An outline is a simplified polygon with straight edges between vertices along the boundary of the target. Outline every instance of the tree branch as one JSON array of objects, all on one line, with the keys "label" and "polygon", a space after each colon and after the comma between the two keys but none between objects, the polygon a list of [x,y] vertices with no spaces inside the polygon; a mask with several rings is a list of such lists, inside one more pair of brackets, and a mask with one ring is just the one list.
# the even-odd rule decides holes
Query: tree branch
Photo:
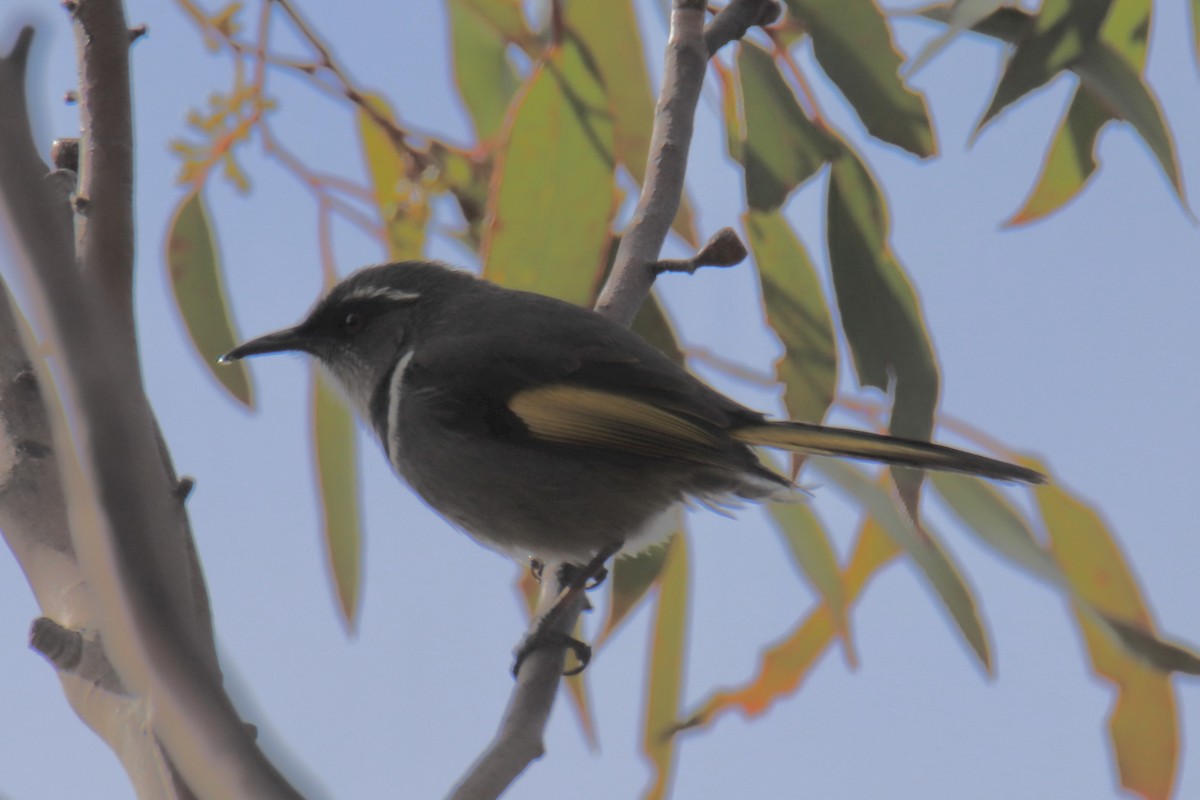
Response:
[{"label": "tree branch", "polygon": [[[130,280],[132,227],[129,213],[99,211],[99,197],[128,204],[132,168],[128,158],[95,155],[90,124],[95,122],[116,149],[132,146],[118,124],[101,123],[99,117],[129,108],[126,62],[99,61],[82,67],[81,103],[94,109],[80,139],[84,160],[99,158],[90,181],[90,232],[81,239],[89,269],[80,270],[73,247],[71,219],[61,180],[48,181],[29,129],[23,77],[33,30],[23,29],[11,54],[0,64],[0,199],[19,251],[18,268],[31,292],[44,339],[55,356],[55,385],[73,414],[70,429],[55,394],[48,389],[42,395],[51,444],[35,452],[57,452],[59,516],[70,523],[71,543],[84,579],[57,589],[78,593],[85,613],[103,633],[103,648],[126,690],[138,698],[138,714],[120,716],[113,694],[96,693],[101,735],[114,744],[120,725],[136,724],[130,739],[160,738],[170,757],[132,766],[115,743],[139,791],[151,797],[176,797],[190,789],[204,797],[299,797],[259,751],[220,686],[206,596],[174,476],[142,387],[127,297],[114,307],[113,291]],[[113,0],[84,0],[71,8],[77,19],[116,14],[119,25],[93,20],[80,58],[99,57],[129,43],[120,8]],[[127,95],[92,105],[86,96],[92,90]],[[5,484],[5,501],[18,497],[11,471]],[[125,231],[100,231],[95,214],[107,225],[125,225]],[[185,779],[186,788],[170,778],[175,767]],[[6,430],[10,443],[25,431]],[[60,671],[62,680],[86,683]],[[34,584],[40,600],[45,588]]]},{"label": "tree branch", "polygon": [[132,285],[134,264],[133,215],[133,123],[129,73],[128,51],[132,40],[120,0],[74,0],[70,5],[78,57],[80,128],[88,133],[81,143],[78,198],[81,214],[76,226],[76,251],[84,272],[102,292],[128,348],[135,346]]}]

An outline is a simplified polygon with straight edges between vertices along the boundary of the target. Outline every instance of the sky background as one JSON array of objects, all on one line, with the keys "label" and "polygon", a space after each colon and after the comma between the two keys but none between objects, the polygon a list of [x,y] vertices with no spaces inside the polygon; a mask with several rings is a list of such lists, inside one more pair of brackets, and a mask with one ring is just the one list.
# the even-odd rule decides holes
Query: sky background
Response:
[{"label": "sky background", "polygon": [[[189,503],[228,680],[289,775],[314,797],[441,797],[489,739],[510,691],[509,652],[524,628],[511,564],[452,530],[395,480],[374,441],[360,438],[366,553],[365,594],[357,636],[345,636],[324,564],[308,439],[307,365],[287,356],[253,363],[258,412],[248,413],[225,398],[192,353],[164,279],[165,222],[181,195],[167,141],[183,133],[185,111],[228,83],[227,59],[206,53],[198,34],[171,3],[127,3],[129,21],[148,23],[151,34],[132,49],[137,130],[138,318],[146,383],[179,471],[198,480]],[[1101,140],[1102,171],[1079,200],[1049,220],[1017,231],[999,227],[1023,203],[1073,81],[1063,77],[997,120],[970,149],[966,143],[994,85],[1003,50],[979,39],[961,39],[914,78],[933,111],[941,155],[927,164],[872,141],[823,79],[815,82],[822,108],[863,148],[891,203],[894,246],[919,291],[943,372],[942,410],[1049,461],[1057,481],[1097,503],[1116,532],[1164,631],[1200,645],[1200,547],[1193,494],[1200,481],[1200,315],[1200,232],[1181,210],[1148,151],[1127,127],[1110,127]],[[1091,673],[1068,607],[1051,589],[997,559],[944,521],[939,526],[977,594],[995,646],[996,678],[985,676],[911,567],[895,564],[876,579],[852,614],[862,665],[852,672],[837,648],[828,651],[797,694],[754,722],[733,715],[681,741],[674,797],[959,798],[1100,798],[1120,796],[1105,728],[1113,693]],[[815,603],[760,511],[729,520],[706,512],[692,515],[693,592],[683,708],[754,673],[760,648],[786,632]],[[0,555],[0,798],[129,797],[129,783],[114,756],[74,717],[48,664],[23,645],[37,606],[13,558]],[[243,198],[218,181],[208,191],[238,327],[246,337],[294,323],[321,290],[313,200],[277,165],[246,159],[255,191]],[[453,91],[446,18],[441,3],[302,3],[302,8],[360,82],[386,92],[404,119],[457,141],[469,140],[469,122]],[[643,608],[588,669],[602,750],[589,753],[568,705],[557,704],[546,737],[548,751],[507,797],[637,797],[652,775],[639,754],[649,614]],[[658,284],[685,340],[765,371],[778,354],[760,319],[750,266],[661,279]],[[1200,89],[1183,2],[1156,7],[1148,72],[1179,146],[1186,187],[1200,185]],[[7,51],[21,22],[37,23],[32,84],[39,143],[77,130],[76,111],[57,101],[75,80],[71,31],[55,4],[16,0],[0,9],[0,47]],[[311,166],[361,177],[351,115],[283,74],[268,83],[283,102],[273,127]],[[728,163],[711,85],[700,107],[688,178],[702,236],[738,221],[741,174]],[[1176,680],[1183,733],[1178,797],[1200,797],[1200,685]],[[787,212],[824,270],[821,180],[794,197]],[[845,555],[858,521],[832,489],[818,488],[812,503]],[[343,224],[334,233],[341,272],[382,259],[379,248]],[[659,73],[666,27],[654,2],[639,5],[652,74]],[[776,394],[725,379],[700,365],[698,372],[748,405],[778,413]],[[899,45],[913,53],[938,27],[906,19],[895,26]],[[464,264],[465,252],[444,238],[431,243],[429,255]]]}]

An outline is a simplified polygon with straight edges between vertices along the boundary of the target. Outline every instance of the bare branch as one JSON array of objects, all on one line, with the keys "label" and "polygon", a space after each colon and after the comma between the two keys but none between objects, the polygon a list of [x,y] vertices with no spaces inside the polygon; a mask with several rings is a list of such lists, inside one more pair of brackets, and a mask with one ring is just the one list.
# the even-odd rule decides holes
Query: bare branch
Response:
[{"label": "bare branch", "polygon": [[[125,61],[112,65],[113,37],[128,46],[122,13],[113,0],[84,0],[71,8],[77,19],[89,20],[92,13],[113,15],[121,24],[92,19],[80,57],[101,59],[82,68],[81,104],[89,107],[82,138],[84,170],[92,169],[89,225],[98,219],[125,230],[103,231],[96,225],[81,243],[96,261],[81,272],[73,250],[71,219],[61,180],[49,181],[29,131],[23,76],[33,30],[23,30],[12,53],[0,64],[0,201],[19,251],[17,263],[30,291],[56,369],[55,382],[75,424],[71,430],[53,392],[43,393],[52,444],[35,452],[58,452],[60,518],[70,522],[71,543],[86,579],[56,589],[75,594],[103,632],[104,648],[124,687],[139,698],[141,715],[119,718],[114,695],[94,692],[80,703],[107,707],[105,740],[115,742],[114,726],[136,722],[133,739],[160,738],[171,755],[164,766],[160,756],[151,797],[176,797],[187,790],[170,777],[175,766],[198,795],[218,797],[299,797],[260,753],[221,688],[203,584],[175,479],[142,388],[127,296],[118,304],[112,293],[130,281],[132,227],[122,154],[95,155],[91,123],[120,150],[120,123],[99,118],[129,110],[128,83]],[[60,672],[64,685],[86,690],[90,684]],[[155,764],[143,758],[141,775],[149,775]],[[105,99],[95,104],[87,95],[95,88]],[[103,209],[102,196],[125,208]],[[13,552],[30,544],[27,537],[19,536]],[[44,590],[27,569],[40,601]],[[8,442],[23,433],[6,429]],[[10,472],[5,494],[16,485]],[[143,782],[130,770],[140,794]],[[34,565],[53,560],[35,557]]]},{"label": "bare branch", "polygon": [[[530,763],[543,755],[545,750],[542,738],[565,665],[565,647],[544,647],[529,654],[522,663],[510,698],[493,739],[448,796],[454,800],[487,800],[498,797]],[[534,615],[535,622],[550,610],[567,586],[562,580],[559,564],[545,564],[542,595]],[[564,607],[546,631],[566,635],[570,634],[580,613],[588,604],[581,592]]]},{"label": "bare branch", "polygon": [[132,287],[134,262],[133,219],[133,129],[128,57],[131,39],[120,0],[78,0],[71,9],[79,66],[79,108],[82,128],[86,133],[80,154],[79,197],[86,203],[87,213],[78,221],[76,250],[84,272],[104,296],[126,342],[125,350],[134,346]]},{"label": "bare branch", "polygon": [[701,0],[674,0],[662,90],[656,109],[645,180],[629,229],[622,238],[612,271],[596,305],[596,311],[624,325],[629,325],[650,291],[657,273],[655,265],[668,232],[678,210],[682,192],[696,109],[708,59],[720,46],[743,34],[750,26],[772,20],[779,14],[779,4],[773,0],[732,0],[705,31],[704,25],[705,3]]}]

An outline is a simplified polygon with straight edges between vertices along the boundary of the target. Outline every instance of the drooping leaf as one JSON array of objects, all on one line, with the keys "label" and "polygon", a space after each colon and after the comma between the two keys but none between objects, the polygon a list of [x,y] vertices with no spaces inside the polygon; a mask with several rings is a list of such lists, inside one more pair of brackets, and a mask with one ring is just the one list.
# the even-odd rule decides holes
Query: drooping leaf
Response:
[{"label": "drooping leaf", "polygon": [[206,369],[233,398],[250,409],[254,404],[249,372],[244,362],[238,361],[228,364],[217,364],[217,358],[232,349],[240,340],[233,326],[209,215],[200,189],[196,189],[183,198],[169,221],[165,255],[169,279],[176,302],[192,343]]},{"label": "drooping leaf", "polygon": [[662,800],[669,792],[675,758],[675,740],[671,735],[677,718],[682,692],[682,671],[689,604],[689,568],[686,536],[675,536],[668,545],[666,561],[659,584],[657,612],[652,636],[643,738],[643,751],[654,769],[654,781],[643,796],[648,800]]},{"label": "drooping leaf", "polygon": [[[915,291],[889,244],[889,222],[884,198],[868,169],[848,148],[832,165],[828,190],[826,235],[831,269],[839,310],[860,383],[893,393],[894,400],[889,428],[897,436],[926,440],[931,436],[940,383],[938,366]],[[893,467],[893,474],[908,512],[916,519],[921,472]]]},{"label": "drooping leaf", "polygon": [[795,188],[809,179],[838,152],[836,144],[810,121],[799,105],[792,91],[783,78],[770,54],[754,43],[747,41],[740,43],[738,51],[738,71],[743,102],[746,136],[743,149],[747,198],[751,209],[768,210],[780,207]]},{"label": "drooping leaf", "polygon": [[[654,101],[639,27],[631,0],[607,0],[607,2],[577,2],[564,5],[566,23],[578,37],[607,91],[614,124],[614,150],[617,161],[624,166],[640,186],[644,181],[653,123]],[[698,245],[694,216],[685,191],[673,225],[674,230],[693,247]]]},{"label": "drooping leaf", "polygon": [[359,516],[359,487],[353,416],[315,368],[312,372],[311,386],[314,454],[326,552],[344,623],[351,632],[355,630],[361,592],[362,549]]},{"label": "drooping leaf", "polygon": [[461,98],[471,117],[479,142],[486,142],[500,132],[510,103],[520,84],[520,78],[508,55],[509,33],[497,25],[497,18],[503,20],[506,14],[515,14],[523,27],[519,4],[500,0],[447,0],[455,77]]},{"label": "drooping leaf", "polygon": [[[1089,611],[1075,609],[1095,670],[1117,688],[1118,697],[1108,724],[1123,787],[1146,798],[1170,798],[1176,774],[1179,743],[1176,699],[1168,676],[1128,653],[1094,619]],[[1134,578],[1107,527],[1096,510],[1058,485],[1050,484],[1036,488],[1035,495],[1055,556],[1073,588],[1091,607],[1135,629],[1153,634],[1154,626]]]},{"label": "drooping leaf", "polygon": [[1111,113],[1131,123],[1154,154],[1161,168],[1173,187],[1180,202],[1186,205],[1181,176],[1175,154],[1175,146],[1156,97],[1139,74],[1122,55],[1104,42],[1094,42],[1076,61],[1073,67],[1087,87]]},{"label": "drooping leaf", "polygon": [[941,472],[931,474],[930,479],[935,488],[951,509],[983,543],[1001,555],[1056,587],[1066,589],[1066,581],[1053,558],[1038,542],[1023,515],[990,482],[977,477]]},{"label": "drooping leaf", "polygon": [[784,345],[785,353],[776,364],[776,374],[785,386],[784,402],[790,418],[815,423],[823,419],[833,399],[837,381],[837,360],[832,319],[814,268],[806,250],[780,211],[767,212],[750,211],[742,218],[758,271],[767,322]]},{"label": "drooping leaf", "polygon": [[579,304],[587,304],[607,259],[610,223],[615,210],[613,124],[605,89],[570,35],[537,67],[518,97],[493,181],[483,245],[485,276],[508,287],[533,290]]},{"label": "drooping leaf", "polygon": [[[1100,132],[1113,116],[1085,86],[1078,86],[1075,91],[1069,108],[1060,122],[1036,183],[1024,206],[1007,224],[1012,225],[1024,224],[1039,219],[1063,206],[1081,191],[1098,166],[1095,153]],[[1099,40],[1107,42],[1125,57],[1139,71],[1144,67],[1151,8],[1149,0],[1115,0],[1099,31]]]},{"label": "drooping leaf", "polygon": [[526,21],[521,0],[463,0],[464,5],[469,6],[474,15],[488,25],[506,40],[524,48],[532,55],[536,45],[536,36],[530,29]]},{"label": "drooping leaf", "polygon": [[847,99],[871,135],[923,158],[936,153],[936,145],[924,96],[907,85],[900,76],[902,57],[894,44],[887,18],[874,0],[787,0],[790,11],[804,26],[812,37],[814,54],[820,66]]},{"label": "drooping leaf", "polygon": [[798,567],[816,590],[830,614],[836,634],[842,638],[849,663],[857,665],[857,657],[850,632],[846,593],[834,550],[824,526],[807,503],[775,503],[768,506],[768,510],[777,530],[786,543]]},{"label": "drooping leaf", "polygon": [[429,153],[437,167],[437,174],[434,180],[436,190],[451,192],[467,225],[466,229],[456,234],[471,250],[476,251],[481,247],[492,168],[492,160],[485,158],[477,157],[436,140],[430,142]]},{"label": "drooping leaf", "polygon": [[1082,3],[1071,0],[1046,0],[1034,20],[1032,30],[1018,42],[994,91],[991,102],[976,126],[975,136],[1004,109],[1029,93],[1048,83],[1081,57],[1090,44],[1095,41],[1098,31],[1112,0],[1098,0]]},{"label": "drooping leaf", "polygon": [[[609,582],[611,583],[608,612],[596,642],[597,647],[605,643],[641,604],[650,589],[658,579],[665,565],[667,551],[665,547],[654,547],[634,555],[620,557],[611,564]],[[682,513],[679,522],[676,531],[682,530]]]},{"label": "drooping leaf", "polygon": [[937,36],[925,43],[917,54],[907,61],[904,68],[904,74],[910,77],[919,71],[950,44],[952,40],[962,33],[969,30],[984,19],[995,13],[1008,0],[953,0],[948,5],[945,19],[946,29]]},{"label": "drooping leaf", "polygon": [[[409,155],[398,151],[385,129],[367,112],[360,107],[355,114],[365,162],[374,193],[377,210],[386,234],[388,255],[391,260],[419,259],[423,253],[426,228],[431,217],[424,187],[410,176]],[[394,120],[394,116],[386,99],[378,95],[366,95],[365,100],[384,118]]]},{"label": "drooping leaf", "polygon": [[[828,606],[822,605],[815,609],[781,641],[763,654],[760,668],[754,677],[738,688],[715,692],[682,721],[681,727],[702,727],[710,725],[725,712],[736,709],[751,717],[762,715],[777,701],[794,693],[825,650],[834,640],[837,630]],[[876,519],[868,516],[860,530],[854,552],[843,577],[848,607],[857,601],[869,580],[901,552]]]},{"label": "drooping leaf", "polygon": [[859,470],[835,459],[827,458],[813,458],[813,467],[831,483],[836,485],[866,507],[871,515],[880,522],[885,532],[910,556],[982,665],[990,674],[992,670],[989,637],[980,616],[977,603],[961,572],[931,530],[914,522],[888,492],[870,480]]},{"label": "drooping leaf", "polygon": [[745,125],[740,109],[742,102],[740,94],[740,81],[733,70],[729,69],[718,59],[713,59],[710,63],[718,77],[720,86],[722,118],[724,123],[727,152],[730,158],[740,163],[745,163],[744,141],[745,137]]}]

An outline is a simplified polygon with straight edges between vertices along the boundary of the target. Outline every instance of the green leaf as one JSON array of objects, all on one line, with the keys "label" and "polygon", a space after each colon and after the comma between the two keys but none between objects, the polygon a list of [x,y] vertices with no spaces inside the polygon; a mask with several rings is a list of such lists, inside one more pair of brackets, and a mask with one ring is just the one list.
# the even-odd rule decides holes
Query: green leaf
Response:
[{"label": "green leaf", "polygon": [[769,210],[782,206],[791,192],[814,175],[837,151],[836,144],[813,124],[804,113],[769,53],[751,42],[743,41],[738,48],[738,67],[744,108],[746,136],[743,149],[747,198],[751,209]]},{"label": "green leaf", "polygon": [[483,142],[500,133],[510,102],[520,85],[520,78],[509,57],[507,32],[497,25],[497,17],[504,19],[506,14],[516,14],[522,25],[519,5],[505,0],[447,0],[454,70],[461,98],[473,121],[478,141]]},{"label": "green leaf", "polygon": [[675,758],[675,738],[671,735],[675,726],[682,693],[682,675],[689,602],[689,575],[687,541],[686,536],[674,536],[668,546],[666,563],[660,580],[657,611],[652,637],[643,739],[643,751],[654,768],[654,783],[644,796],[648,800],[660,800],[668,795]]},{"label": "green leaf", "polygon": [[1096,42],[1076,61],[1073,67],[1088,88],[1110,112],[1131,123],[1154,154],[1180,201],[1186,207],[1181,175],[1176,161],[1174,144],[1157,99],[1138,73],[1123,56],[1104,42]]},{"label": "green leaf", "polygon": [[[1096,149],[1100,132],[1114,116],[1084,84],[1076,88],[1070,107],[1059,125],[1036,184],[1024,206],[1007,224],[1018,225],[1034,221],[1060,208],[1080,193],[1097,168]],[[1099,32],[1099,38],[1112,46],[1140,71],[1144,68],[1151,11],[1150,0],[1115,0]]]},{"label": "green leaf", "polygon": [[814,54],[821,67],[847,99],[871,135],[923,158],[933,155],[937,149],[924,96],[907,85],[900,76],[901,55],[895,47],[886,17],[874,0],[788,0],[787,4],[792,14],[805,26],[812,38]]},{"label": "green leaf", "polygon": [[469,7],[473,14],[493,29],[499,36],[531,52],[536,48],[536,37],[527,24],[523,13],[521,0],[463,0],[463,4]]},{"label": "green leaf", "polygon": [[355,630],[361,590],[361,574],[362,554],[359,515],[359,487],[353,417],[318,371],[314,369],[311,388],[312,398],[313,439],[326,551],[344,622],[349,630]]},{"label": "green leaf", "polygon": [[831,614],[834,629],[844,642],[849,661],[856,665],[857,659],[850,634],[847,594],[834,550],[824,526],[806,502],[769,504],[768,510],[777,530],[788,545],[798,567],[816,590]]},{"label": "green leaf", "polygon": [[481,245],[492,170],[492,160],[470,154],[434,139],[429,146],[429,154],[437,166],[437,173],[434,181],[435,191],[442,190],[449,191],[456,200],[467,227],[464,231],[453,233],[473,251],[477,251]]},{"label": "green leaf", "polygon": [[604,88],[570,35],[535,70],[518,99],[493,181],[483,248],[486,277],[508,287],[536,291],[580,304],[588,304],[607,259],[610,223],[615,210],[613,125]]},{"label": "green leaf", "polygon": [[[574,32],[606,88],[614,123],[614,150],[617,161],[627,169],[639,186],[644,182],[653,124],[654,100],[641,37],[632,0],[608,0],[604,2],[576,2],[565,5],[566,24]],[[693,247],[698,245],[693,213],[685,193],[672,228]]]},{"label": "green leaf", "polygon": [[[853,356],[860,383],[894,394],[893,407],[889,426],[892,434],[927,441],[932,433],[940,383],[938,367],[916,293],[889,245],[889,226],[885,202],[874,179],[856,155],[849,149],[832,164],[827,201],[827,241],[831,270],[843,327]],[[917,500],[922,472],[894,467],[892,472],[907,509],[916,520]]]},{"label": "green leaf", "polygon": [[1067,589],[1066,580],[1053,558],[1037,541],[1023,515],[988,481],[976,477],[940,472],[931,474],[930,478],[935,488],[951,509],[983,543],[999,554],[1060,589]]},{"label": "green leaf", "polygon": [[824,477],[863,504],[872,516],[880,522],[888,536],[910,556],[953,620],[966,641],[989,674],[992,670],[989,639],[979,614],[977,603],[960,570],[931,531],[924,527],[918,528],[887,491],[875,484],[858,469],[831,458],[812,458],[813,467]]},{"label": "green leaf", "polygon": [[240,339],[233,326],[209,215],[201,191],[198,187],[186,196],[177,207],[169,222],[165,254],[169,279],[177,305],[194,348],[208,371],[233,398],[248,408],[253,408],[254,402],[249,373],[243,361],[219,365],[216,358],[232,349]]},{"label": "green leaf", "polygon": [[993,94],[991,102],[975,128],[975,136],[1005,108],[1034,90],[1046,84],[1079,59],[1095,39],[1112,0],[1094,0],[1082,3],[1074,0],[1046,0],[1026,35],[1018,41]]},{"label": "green leaf", "polygon": [[806,250],[780,211],[769,212],[750,211],[742,219],[758,271],[767,322],[784,345],[785,353],[776,363],[776,374],[785,386],[784,402],[790,418],[815,423],[822,421],[832,402],[837,382],[837,360],[832,319],[814,268]]},{"label": "green leaf", "polygon": [[[356,120],[368,173],[370,177],[380,221],[386,231],[388,256],[393,260],[417,259],[423,255],[425,232],[431,217],[424,188],[410,179],[411,167],[408,154],[398,151],[386,131],[370,114],[360,108],[356,111]],[[383,118],[394,120],[394,116],[386,99],[379,95],[368,94],[363,97]]]}]

